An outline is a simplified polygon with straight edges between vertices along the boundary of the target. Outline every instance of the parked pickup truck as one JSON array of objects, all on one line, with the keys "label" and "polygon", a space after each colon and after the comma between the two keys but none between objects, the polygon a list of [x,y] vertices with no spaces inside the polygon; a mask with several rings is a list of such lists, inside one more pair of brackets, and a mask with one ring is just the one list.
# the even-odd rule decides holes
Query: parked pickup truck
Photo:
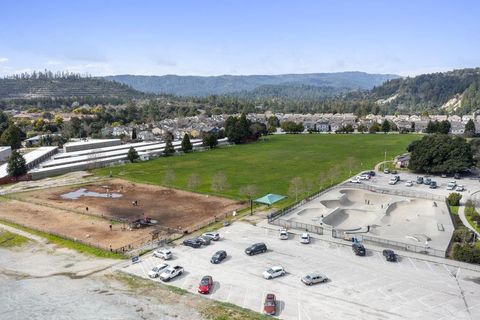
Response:
[{"label": "parked pickup truck", "polygon": [[184,271],[183,267],[179,266],[171,266],[167,268],[166,268],[159,276],[162,281],[166,282],[182,274]]}]

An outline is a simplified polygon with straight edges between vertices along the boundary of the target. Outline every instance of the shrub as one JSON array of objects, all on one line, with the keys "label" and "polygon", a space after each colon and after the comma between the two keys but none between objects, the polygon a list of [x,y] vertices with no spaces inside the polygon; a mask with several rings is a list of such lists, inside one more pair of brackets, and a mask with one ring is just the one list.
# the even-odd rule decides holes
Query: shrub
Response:
[{"label": "shrub", "polygon": [[480,248],[474,247],[476,246],[455,244],[454,248],[453,249],[453,258],[456,260],[462,261],[470,263],[480,263]]},{"label": "shrub", "polygon": [[462,195],[454,192],[449,195],[447,201],[448,199],[448,204],[451,206],[458,206],[462,197]]}]

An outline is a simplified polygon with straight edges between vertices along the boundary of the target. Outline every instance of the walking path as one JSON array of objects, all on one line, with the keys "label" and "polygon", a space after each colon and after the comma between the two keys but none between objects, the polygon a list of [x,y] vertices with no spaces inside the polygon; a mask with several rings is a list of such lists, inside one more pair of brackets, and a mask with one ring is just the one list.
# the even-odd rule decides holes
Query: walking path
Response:
[{"label": "walking path", "polygon": [[480,238],[480,234],[468,221],[465,215],[465,207],[466,206],[462,205],[460,206],[459,207],[458,214],[460,218],[460,219],[464,225],[466,227],[476,234],[477,239]]},{"label": "walking path", "polygon": [[34,241],[41,243],[48,243],[48,242],[45,238],[35,235],[32,234],[16,228],[3,224],[0,221],[0,229],[3,229],[9,232],[14,233]]}]

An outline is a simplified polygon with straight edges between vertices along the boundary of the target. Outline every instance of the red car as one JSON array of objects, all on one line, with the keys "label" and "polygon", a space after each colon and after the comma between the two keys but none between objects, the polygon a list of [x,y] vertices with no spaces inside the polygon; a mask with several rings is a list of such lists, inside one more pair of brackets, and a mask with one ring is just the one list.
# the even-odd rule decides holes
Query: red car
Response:
[{"label": "red car", "polygon": [[264,313],[268,315],[275,315],[276,313],[276,298],[274,294],[267,294],[265,299],[264,306]]},{"label": "red car", "polygon": [[208,276],[204,276],[200,282],[198,289],[198,292],[202,294],[207,294],[209,293],[213,286],[213,281],[212,277],[207,275]]}]

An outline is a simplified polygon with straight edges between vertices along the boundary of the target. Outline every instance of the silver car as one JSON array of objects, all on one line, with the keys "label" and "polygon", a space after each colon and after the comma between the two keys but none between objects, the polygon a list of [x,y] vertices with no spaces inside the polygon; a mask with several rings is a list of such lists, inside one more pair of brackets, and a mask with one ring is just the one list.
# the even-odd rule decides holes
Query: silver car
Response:
[{"label": "silver car", "polygon": [[202,234],[203,237],[207,237],[212,240],[214,241],[218,241],[220,238],[220,237],[219,233],[215,232],[210,232]]},{"label": "silver car", "polygon": [[328,281],[328,279],[324,274],[316,273],[311,273],[301,278],[301,280],[302,282],[307,285],[312,285],[318,283],[322,283]]}]

